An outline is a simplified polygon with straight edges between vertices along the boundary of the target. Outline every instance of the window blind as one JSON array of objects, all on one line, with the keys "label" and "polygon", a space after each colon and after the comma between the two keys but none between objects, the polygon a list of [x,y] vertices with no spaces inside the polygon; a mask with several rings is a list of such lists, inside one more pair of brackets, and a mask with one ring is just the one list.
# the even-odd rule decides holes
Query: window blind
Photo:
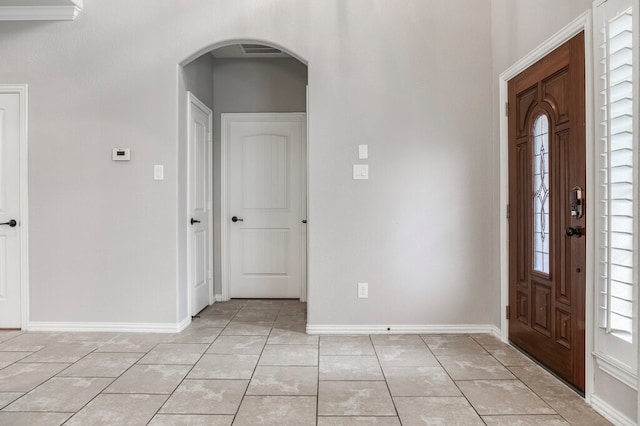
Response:
[{"label": "window blind", "polygon": [[637,275],[636,228],[634,214],[637,207],[636,156],[634,145],[634,57],[633,22],[632,9],[629,8],[606,20],[601,28],[600,99],[599,179],[600,221],[599,225],[600,265],[600,312],[599,319],[600,325],[607,333],[629,342],[633,341],[634,319],[634,281]]}]

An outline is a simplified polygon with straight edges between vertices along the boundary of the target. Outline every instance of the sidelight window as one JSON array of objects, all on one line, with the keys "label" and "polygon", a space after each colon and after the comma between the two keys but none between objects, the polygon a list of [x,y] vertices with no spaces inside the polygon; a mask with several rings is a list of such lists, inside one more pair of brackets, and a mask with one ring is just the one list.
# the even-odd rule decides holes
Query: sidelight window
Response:
[{"label": "sidelight window", "polygon": [[598,247],[599,313],[598,320],[602,335],[599,341],[599,351],[608,356],[614,358],[635,370],[636,344],[635,339],[637,309],[638,261],[638,173],[637,84],[633,82],[637,77],[637,49],[633,15],[630,0],[603,2],[596,10],[597,29],[596,36],[596,96],[598,129],[596,142],[597,156],[597,190],[599,206],[598,231],[596,238]]}]

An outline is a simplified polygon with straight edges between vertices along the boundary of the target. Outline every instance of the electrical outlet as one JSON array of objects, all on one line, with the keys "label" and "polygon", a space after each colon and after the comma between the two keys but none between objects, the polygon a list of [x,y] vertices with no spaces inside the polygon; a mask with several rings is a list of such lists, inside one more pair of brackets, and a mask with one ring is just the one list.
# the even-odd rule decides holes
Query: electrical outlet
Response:
[{"label": "electrical outlet", "polygon": [[368,283],[358,283],[358,298],[368,298]]}]

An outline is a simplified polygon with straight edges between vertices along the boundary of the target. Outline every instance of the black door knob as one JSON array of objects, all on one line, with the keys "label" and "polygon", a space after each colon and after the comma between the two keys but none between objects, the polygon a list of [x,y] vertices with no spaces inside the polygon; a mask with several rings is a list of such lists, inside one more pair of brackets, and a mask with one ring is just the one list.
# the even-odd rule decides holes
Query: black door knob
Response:
[{"label": "black door knob", "polygon": [[242,222],[244,220],[241,218],[236,217],[238,216],[233,216],[231,220],[235,223],[236,222],[240,222],[238,221]]},{"label": "black door knob", "polygon": [[574,236],[578,238],[582,236],[583,234],[583,229],[580,225],[575,227],[567,227],[565,230],[566,235],[570,237]]},{"label": "black door knob", "polygon": [[192,217],[190,222],[192,226],[195,223],[201,223],[200,220],[197,220],[193,218]]},{"label": "black door knob", "polygon": [[12,219],[7,222],[3,223],[0,223],[0,225],[7,225],[11,227],[15,227],[17,225],[17,221],[13,219]]}]

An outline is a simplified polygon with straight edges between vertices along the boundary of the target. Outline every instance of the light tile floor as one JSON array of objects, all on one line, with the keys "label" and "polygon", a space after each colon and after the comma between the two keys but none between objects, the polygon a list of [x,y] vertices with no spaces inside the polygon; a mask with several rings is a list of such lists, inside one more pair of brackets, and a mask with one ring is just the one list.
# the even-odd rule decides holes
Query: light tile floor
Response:
[{"label": "light tile floor", "polygon": [[295,301],[267,300],[235,300],[210,306],[181,334],[96,333],[25,333],[0,330],[0,425],[315,425],[324,426],[347,425],[601,425],[610,424],[586,405],[581,398],[518,351],[489,335],[421,335],[315,336],[305,335],[306,305]]}]

